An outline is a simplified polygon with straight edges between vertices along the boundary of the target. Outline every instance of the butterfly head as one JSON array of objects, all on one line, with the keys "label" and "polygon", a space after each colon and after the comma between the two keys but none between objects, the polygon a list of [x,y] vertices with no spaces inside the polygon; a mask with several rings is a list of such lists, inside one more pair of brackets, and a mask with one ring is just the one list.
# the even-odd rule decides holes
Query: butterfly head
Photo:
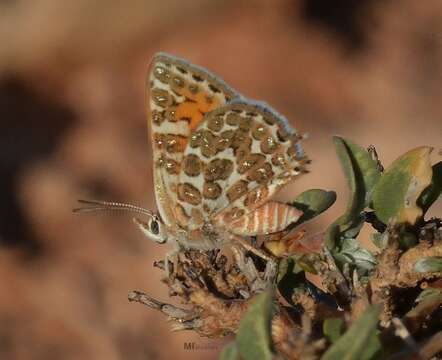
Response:
[{"label": "butterfly head", "polygon": [[150,216],[146,222],[144,222],[137,218],[133,218],[134,223],[136,224],[143,234],[153,241],[161,244],[166,243],[168,239],[168,234],[166,226],[163,222],[158,215],[154,214]]},{"label": "butterfly head", "polygon": [[148,218],[146,222],[139,219],[137,217],[133,218],[134,222],[144,234],[153,241],[161,244],[167,242],[168,238],[168,234],[167,227],[158,215],[146,209],[134,205],[123,203],[105,201],[89,200],[79,200],[79,202],[82,206],[73,210],[75,213],[81,212],[114,211],[120,211],[138,213]]}]

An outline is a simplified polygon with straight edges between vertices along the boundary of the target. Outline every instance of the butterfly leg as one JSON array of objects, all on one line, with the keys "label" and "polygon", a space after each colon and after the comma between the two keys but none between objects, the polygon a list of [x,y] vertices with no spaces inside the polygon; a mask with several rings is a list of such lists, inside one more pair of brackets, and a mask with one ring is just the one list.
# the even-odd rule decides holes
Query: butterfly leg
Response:
[{"label": "butterfly leg", "polygon": [[[245,256],[245,252],[243,247],[239,244],[235,243],[231,247],[235,263],[243,274],[245,275],[250,285],[250,289],[252,293],[255,293],[267,289],[269,285],[273,284],[276,277],[277,271],[277,265],[275,261],[267,261],[266,266],[264,273],[260,273],[256,267],[256,265],[252,258]],[[245,298],[249,298],[250,294],[246,292],[242,293],[240,290],[241,295]]]},{"label": "butterfly leg", "polygon": [[265,252],[255,247],[248,242],[248,241],[241,237],[237,235],[232,235],[231,238],[232,242],[238,243],[246,250],[252,252],[252,253],[266,261],[274,261],[273,257],[270,257],[272,256],[265,253]]},{"label": "butterfly leg", "polygon": [[169,259],[173,264],[173,269],[176,270],[178,263],[178,254],[180,253],[181,249],[177,247],[173,250],[167,253],[166,252],[165,261],[165,270],[167,279],[169,279],[171,274],[170,270]]},{"label": "butterfly leg", "polygon": [[262,259],[266,261],[266,268],[264,276],[265,280],[269,282],[273,282],[276,276],[278,267],[276,259],[270,255],[252,245],[242,237],[236,235],[232,235],[231,238],[234,243],[239,244],[246,250],[251,252]]},{"label": "butterfly leg", "polygon": [[278,273],[278,264],[275,260],[271,260],[266,263],[266,266],[264,274],[264,280],[268,282],[269,283],[273,283]]}]

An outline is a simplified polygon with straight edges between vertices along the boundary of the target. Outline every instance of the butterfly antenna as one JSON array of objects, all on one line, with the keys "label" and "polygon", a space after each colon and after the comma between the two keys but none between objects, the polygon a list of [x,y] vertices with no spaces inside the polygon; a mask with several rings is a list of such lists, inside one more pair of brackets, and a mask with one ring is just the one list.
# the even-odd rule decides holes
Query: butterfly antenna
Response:
[{"label": "butterfly antenna", "polygon": [[93,212],[102,211],[120,211],[133,212],[149,216],[151,216],[154,214],[148,210],[134,205],[122,203],[105,201],[91,200],[78,200],[79,203],[85,205],[78,208],[74,208],[73,211],[75,213]]}]

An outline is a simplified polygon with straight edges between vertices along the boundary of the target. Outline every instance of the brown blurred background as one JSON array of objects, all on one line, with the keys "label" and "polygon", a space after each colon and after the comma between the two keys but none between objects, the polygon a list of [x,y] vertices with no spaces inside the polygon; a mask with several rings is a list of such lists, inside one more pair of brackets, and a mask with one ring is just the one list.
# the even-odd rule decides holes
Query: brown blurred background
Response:
[{"label": "brown blurred background", "polygon": [[[244,1],[197,0],[67,1],[45,0],[2,0],[0,7],[0,359],[169,359],[175,357],[191,359],[215,359],[225,340],[207,340],[190,333],[171,333],[165,317],[138,304],[128,304],[127,291],[142,288],[153,296],[168,301],[166,287],[160,283],[160,272],[152,267],[152,261],[162,258],[167,249],[149,242],[132,226],[129,216],[74,216],[71,211],[79,197],[130,202],[154,209],[151,176],[151,152],[145,124],[144,84],[148,62],[156,51],[165,51],[186,58],[213,71],[246,96],[266,101],[288,117],[297,130],[311,134],[304,147],[313,161],[310,174],[284,190],[281,196],[287,199],[306,189],[317,187],[338,191],[338,202],[331,210],[309,226],[309,231],[320,231],[344,210],[347,197],[345,182],[334,154],[331,135],[339,134],[365,146],[375,144],[385,165],[405,151],[419,145],[442,146],[442,2],[438,0],[418,1],[328,0],[264,0]],[[183,349],[185,341],[213,349],[193,351]],[[435,150],[433,160],[441,160]],[[432,211],[440,214],[441,205]]]}]

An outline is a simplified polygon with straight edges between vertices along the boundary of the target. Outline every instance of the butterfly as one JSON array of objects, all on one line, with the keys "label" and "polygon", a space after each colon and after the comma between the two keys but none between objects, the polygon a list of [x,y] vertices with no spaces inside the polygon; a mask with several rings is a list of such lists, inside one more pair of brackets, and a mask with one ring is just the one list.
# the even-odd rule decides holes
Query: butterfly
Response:
[{"label": "butterfly", "polygon": [[89,206],[81,210],[122,209],[141,213],[147,217],[147,222],[134,218],[135,223],[147,237],[158,243],[175,243],[178,249],[210,250],[219,248],[228,242],[243,242],[248,237],[280,232],[300,218],[303,212],[286,204],[271,200],[272,196],[289,182],[306,172],[307,158],[300,145],[302,138],[289,124],[287,120],[265,103],[246,99],[217,76],[205,69],[165,53],[156,53],[151,63],[147,80],[148,127],[152,143],[154,190],[158,210],[155,213],[132,205],[111,202],[81,201]]}]

